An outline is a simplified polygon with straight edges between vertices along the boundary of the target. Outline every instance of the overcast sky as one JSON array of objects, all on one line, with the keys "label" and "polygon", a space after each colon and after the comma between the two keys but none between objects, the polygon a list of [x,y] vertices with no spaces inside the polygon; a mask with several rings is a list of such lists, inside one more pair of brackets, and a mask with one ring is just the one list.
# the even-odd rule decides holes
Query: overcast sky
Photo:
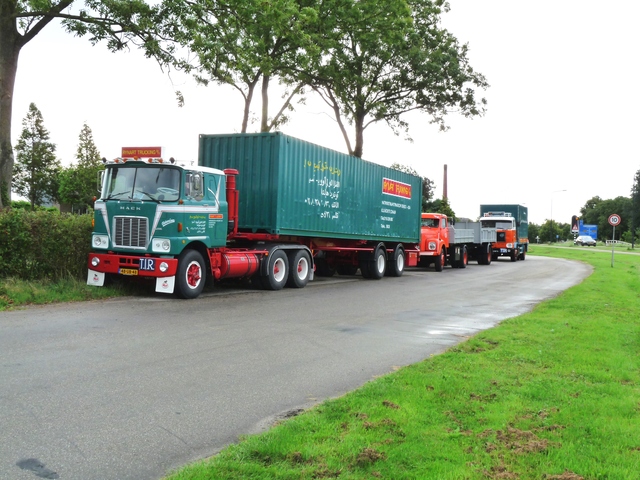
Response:
[{"label": "overcast sky", "polygon": [[[448,166],[448,197],[457,216],[477,218],[481,203],[520,203],[529,207],[530,221],[539,224],[548,219],[567,223],[593,195],[606,199],[630,195],[634,175],[639,168],[640,96],[638,85],[640,70],[640,2],[629,0],[606,2],[567,0],[520,2],[509,0],[450,0],[451,11],[443,16],[443,24],[463,43],[469,43],[472,67],[486,76],[491,87],[483,94],[489,102],[486,116],[470,120],[451,114],[447,120],[450,130],[442,134],[424,115],[410,115],[412,144],[396,136],[383,124],[365,130],[364,159],[387,166],[395,162],[410,166],[436,183],[436,197],[442,197],[444,164]],[[57,25],[50,25],[21,51],[14,99],[12,136],[16,145],[30,102],[37,104],[64,166],[73,162],[80,131],[86,121],[103,156],[118,157],[122,146],[163,146],[164,156],[197,161],[198,134],[231,133],[240,130],[242,98],[230,88],[213,85],[203,88],[182,75],[169,75],[138,52],[110,54],[102,44],[92,48],[88,41],[65,34]],[[341,151],[346,150],[338,127],[322,103],[311,101],[297,110],[290,124],[281,128],[282,132]],[[179,109],[174,92],[177,88],[185,95],[185,106]]]}]

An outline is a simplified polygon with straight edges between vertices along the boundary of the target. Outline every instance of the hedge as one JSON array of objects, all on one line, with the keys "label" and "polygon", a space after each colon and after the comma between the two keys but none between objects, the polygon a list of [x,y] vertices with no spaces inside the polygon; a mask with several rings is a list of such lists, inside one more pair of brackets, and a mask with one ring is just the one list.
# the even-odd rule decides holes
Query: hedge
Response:
[{"label": "hedge", "polygon": [[80,279],[86,277],[87,269],[87,257],[90,249],[92,226],[92,214],[77,215],[48,210],[44,211],[29,211],[21,209],[0,210],[0,278],[16,278],[27,280],[59,279],[73,277]]}]

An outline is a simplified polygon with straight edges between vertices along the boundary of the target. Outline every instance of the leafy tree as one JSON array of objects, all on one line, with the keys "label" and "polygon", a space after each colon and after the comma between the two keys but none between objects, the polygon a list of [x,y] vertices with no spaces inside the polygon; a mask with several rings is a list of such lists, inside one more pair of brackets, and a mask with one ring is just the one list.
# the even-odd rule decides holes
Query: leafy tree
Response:
[{"label": "leafy tree", "polygon": [[603,200],[598,196],[594,196],[586,202],[584,206],[580,210],[580,217],[584,224],[597,225],[600,216],[599,211],[599,206]]},{"label": "leafy tree", "polygon": [[57,196],[60,168],[60,163],[56,157],[55,152],[56,146],[49,141],[49,133],[44,126],[42,115],[34,103],[30,103],[28,115],[23,119],[23,129],[16,146],[17,160],[14,166],[13,180],[15,191],[19,194],[29,199],[32,210],[36,206],[41,206],[44,202],[57,200]]},{"label": "leafy tree", "polygon": [[[563,241],[572,238],[570,224],[549,220],[547,220],[539,227],[537,235],[539,235],[541,243]],[[530,223],[529,238],[532,239],[531,227]],[[535,236],[533,238],[535,241]]]},{"label": "leafy tree", "polygon": [[64,169],[61,173],[60,178],[59,196],[62,201],[74,205],[78,205],[81,210],[85,210],[92,205],[94,196],[98,195],[97,186],[97,180],[98,172],[102,170],[103,166],[99,152],[94,142],[92,132],[89,126],[85,122],[79,136],[79,144],[76,153],[77,164]]},{"label": "leafy tree", "polygon": [[621,216],[621,223],[616,226],[616,239],[620,239],[622,234],[629,231],[630,219],[632,217],[633,205],[632,199],[627,197],[619,196],[614,199],[610,199],[604,200],[597,196],[586,202],[585,206],[581,209],[582,223],[598,225],[598,236],[600,240],[604,240],[611,239],[612,233],[612,228],[608,221],[610,215],[615,213]]},{"label": "leafy tree", "polygon": [[[466,116],[482,115],[484,108],[485,100],[476,101],[474,88],[484,88],[488,86],[483,76],[472,69],[467,58],[467,45],[461,46],[455,37],[440,26],[440,16],[449,6],[440,0],[327,0],[319,5],[318,16],[324,24],[313,37],[320,47],[311,72],[300,72],[301,77],[316,91],[332,110],[350,154],[361,157],[363,153],[364,131],[371,124],[384,120],[397,135],[400,131],[408,132],[408,125],[403,119],[404,114],[416,110],[428,114],[433,122],[445,130],[444,116],[454,109]],[[354,127],[354,141],[352,142],[346,129],[345,121]]]},{"label": "leafy tree", "polygon": [[421,177],[416,170],[411,167],[397,163],[393,163],[390,168],[422,178],[422,212],[426,212],[437,213],[437,211],[432,209],[434,192],[435,185],[433,181],[426,177]]},{"label": "leafy tree", "polygon": [[[251,105],[258,86],[261,96],[260,131],[267,132],[287,121],[286,112],[292,109],[292,99],[303,90],[303,86],[295,77],[294,70],[304,69],[309,62],[307,51],[315,49],[307,32],[309,22],[315,22],[314,0],[218,0],[214,2],[207,0],[193,0],[185,7],[185,0],[165,0],[163,6],[163,16],[168,19],[166,33],[188,49],[196,58],[178,58],[175,65],[185,70],[194,72],[197,80],[204,84],[214,82],[231,86],[243,96],[244,104],[241,131],[246,132],[251,119]],[[280,109],[273,117],[269,116],[269,88],[274,78],[287,86]]]},{"label": "leafy tree", "polygon": [[162,18],[158,16],[156,7],[151,6],[142,0],[60,0],[56,2],[49,0],[0,0],[0,208],[10,205],[11,186],[14,158],[11,143],[11,133],[12,103],[20,50],[41,32],[55,18],[63,19],[63,28],[79,36],[89,35],[92,44],[105,40],[108,48],[113,51],[124,49],[132,44],[144,48],[146,55],[165,63],[172,54],[172,45],[168,44],[161,49],[156,30]]},{"label": "leafy tree", "polygon": [[437,199],[431,202],[427,205],[428,211],[434,213],[441,213],[446,215],[452,219],[457,219],[454,211],[451,207],[447,198]]},{"label": "leafy tree", "polygon": [[538,238],[538,240],[542,240],[544,241],[542,237],[540,237],[540,225],[538,225],[534,223],[529,223],[528,228],[528,236],[529,242],[534,243],[536,243]]}]

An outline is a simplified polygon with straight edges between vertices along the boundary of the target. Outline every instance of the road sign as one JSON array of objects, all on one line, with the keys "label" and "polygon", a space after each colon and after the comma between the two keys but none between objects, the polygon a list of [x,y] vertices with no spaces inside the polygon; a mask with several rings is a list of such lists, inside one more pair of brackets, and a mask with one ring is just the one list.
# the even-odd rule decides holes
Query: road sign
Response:
[{"label": "road sign", "polygon": [[609,216],[608,220],[609,224],[615,227],[615,226],[619,225],[621,221],[621,217],[620,216],[616,214],[613,214]]}]

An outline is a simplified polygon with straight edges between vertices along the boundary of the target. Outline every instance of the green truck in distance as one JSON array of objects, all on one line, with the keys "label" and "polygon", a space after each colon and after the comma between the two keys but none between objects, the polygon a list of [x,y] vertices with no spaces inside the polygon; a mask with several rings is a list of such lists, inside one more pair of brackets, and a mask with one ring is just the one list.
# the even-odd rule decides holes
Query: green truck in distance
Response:
[{"label": "green truck in distance", "polygon": [[483,228],[497,228],[497,241],[492,244],[492,255],[494,260],[501,256],[508,256],[512,262],[519,260],[525,260],[528,249],[528,207],[516,204],[496,204],[486,205],[480,205],[480,221]]}]

